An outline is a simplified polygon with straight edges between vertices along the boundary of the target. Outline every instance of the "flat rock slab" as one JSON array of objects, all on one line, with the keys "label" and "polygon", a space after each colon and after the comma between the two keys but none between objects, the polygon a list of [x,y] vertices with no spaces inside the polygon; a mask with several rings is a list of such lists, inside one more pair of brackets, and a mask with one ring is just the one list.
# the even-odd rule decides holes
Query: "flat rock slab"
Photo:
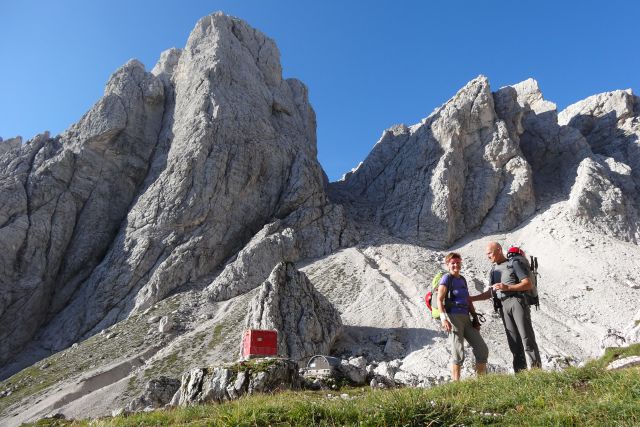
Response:
[{"label": "flat rock slab", "polygon": [[612,362],[607,366],[606,370],[616,370],[634,367],[640,366],[640,356],[632,356],[630,357],[626,357]]}]

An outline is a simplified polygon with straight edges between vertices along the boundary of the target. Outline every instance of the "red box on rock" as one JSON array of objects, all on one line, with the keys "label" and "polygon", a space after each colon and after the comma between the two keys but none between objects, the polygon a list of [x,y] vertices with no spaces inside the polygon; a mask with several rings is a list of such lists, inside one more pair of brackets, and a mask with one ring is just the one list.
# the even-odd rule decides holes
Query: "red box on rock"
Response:
[{"label": "red box on rock", "polygon": [[244,332],[242,351],[242,357],[247,358],[265,356],[277,356],[277,330],[261,330],[251,329]]}]

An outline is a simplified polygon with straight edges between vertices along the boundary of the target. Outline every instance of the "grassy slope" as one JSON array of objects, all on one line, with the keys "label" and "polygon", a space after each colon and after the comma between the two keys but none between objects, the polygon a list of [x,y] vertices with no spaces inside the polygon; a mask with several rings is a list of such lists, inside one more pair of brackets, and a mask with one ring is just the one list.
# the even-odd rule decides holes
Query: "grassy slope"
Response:
[{"label": "grassy slope", "polygon": [[[611,372],[604,369],[607,363],[619,357],[640,354],[640,343],[623,350],[608,350],[604,357],[582,368],[571,368],[561,372],[526,371],[517,375],[493,375],[427,389],[372,390],[368,388],[352,389],[342,391],[350,396],[342,399],[336,392],[329,398],[327,392],[285,392],[269,396],[252,396],[218,405],[207,405],[137,414],[126,417],[109,418],[92,422],[91,426],[217,425],[273,426],[306,425],[326,425],[330,426],[353,425],[379,426],[384,425],[578,425],[640,425],[640,368]],[[86,421],[64,421],[42,420],[39,425],[88,425]]]}]

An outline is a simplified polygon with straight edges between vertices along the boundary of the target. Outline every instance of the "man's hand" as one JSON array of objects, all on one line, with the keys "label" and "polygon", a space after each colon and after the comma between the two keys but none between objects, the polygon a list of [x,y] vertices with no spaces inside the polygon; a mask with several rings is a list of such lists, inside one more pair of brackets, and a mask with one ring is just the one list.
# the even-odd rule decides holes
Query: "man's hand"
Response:
[{"label": "man's hand", "polygon": [[493,285],[493,289],[497,291],[507,291],[509,290],[509,286],[504,284],[500,282]]},{"label": "man's hand", "polygon": [[451,332],[452,330],[452,325],[449,320],[445,319],[442,320],[442,325],[443,329],[447,332]]}]

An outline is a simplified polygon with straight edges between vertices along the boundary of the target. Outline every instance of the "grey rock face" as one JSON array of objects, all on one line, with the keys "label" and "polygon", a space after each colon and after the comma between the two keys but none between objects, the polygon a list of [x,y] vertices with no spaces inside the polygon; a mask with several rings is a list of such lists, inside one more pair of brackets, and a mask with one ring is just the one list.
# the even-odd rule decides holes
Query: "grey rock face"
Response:
[{"label": "grey rock face", "polygon": [[122,221],[147,172],[149,159],[154,149],[162,118],[164,93],[162,84],[136,61],[131,61],[113,74],[107,84],[103,98],[74,126],[57,138],[44,134],[0,157],[0,266],[0,280],[0,365],[29,340],[40,326],[65,307],[79,287],[99,262],[115,236]]},{"label": "grey rock face", "polygon": [[315,290],[305,274],[297,270],[293,264],[283,262],[276,266],[269,277],[260,288],[259,292],[249,304],[245,325],[245,329],[274,329],[278,331],[278,352],[280,356],[287,357],[294,360],[306,362],[309,357],[318,354],[328,354],[332,343],[343,326],[338,311],[320,294]]},{"label": "grey rock face", "polygon": [[511,138],[517,141],[527,162],[531,166],[536,196],[539,202],[545,202],[559,198],[565,198],[575,179],[577,168],[581,161],[592,154],[588,144],[581,134],[572,128],[560,125],[555,104],[544,99],[536,81],[531,78],[520,83],[502,88],[494,93],[496,113],[507,125]]},{"label": "grey rock face", "polygon": [[301,389],[303,380],[298,373],[298,367],[294,361],[285,359],[255,359],[249,362],[242,362],[236,365],[222,366],[210,368],[195,368],[183,375],[180,387],[171,400],[171,404],[183,406],[208,402],[219,402],[236,399],[245,394],[262,393],[285,389]]},{"label": "grey rock face", "polygon": [[342,205],[328,204],[322,207],[307,209],[298,209],[283,220],[277,220],[264,226],[238,254],[233,262],[226,265],[223,271],[205,290],[212,301],[226,300],[254,289],[263,283],[269,276],[275,265],[283,261],[292,262],[307,258],[316,258],[333,252],[339,248],[353,244],[356,240],[355,232],[347,220]]},{"label": "grey rock face", "polygon": [[[630,90],[624,91],[619,90],[591,96],[568,107],[560,113],[558,118],[559,124],[569,126],[576,129],[584,136],[595,153],[613,157],[618,161],[627,162],[633,152],[633,142],[637,142],[640,125],[638,118],[638,97],[634,96]],[[636,167],[636,163],[630,166]]]},{"label": "grey rock face", "polygon": [[[594,223],[601,231],[610,232],[622,240],[637,242],[640,235],[640,221],[638,214],[640,207],[640,100],[628,90],[611,92],[595,95],[566,108],[559,116],[559,122],[577,130],[584,136],[595,155],[592,161],[601,165],[595,173],[591,162],[581,166],[582,172],[581,184],[577,180],[572,193],[572,211],[583,213],[590,207]],[[586,174],[592,175],[591,179],[585,178]],[[585,184],[595,186],[588,189]],[[578,194],[580,188],[584,190],[582,194]]]},{"label": "grey rock face", "polygon": [[367,217],[385,226],[396,236],[421,243],[440,247],[447,246],[468,232],[481,228],[485,233],[509,229],[534,212],[535,204],[530,167],[524,159],[516,141],[511,138],[507,124],[496,115],[493,98],[486,78],[479,77],[468,84],[453,98],[421,123],[411,127],[400,126],[387,130],[364,162],[341,182],[333,184],[333,196],[338,200],[346,201]]},{"label": "grey rock face", "polygon": [[[40,334],[38,344],[49,349],[61,349],[84,336],[92,334],[165,297],[177,287],[209,284],[220,265],[244,246],[267,223],[285,219],[298,210],[303,229],[295,231],[301,236],[318,233],[304,230],[304,225],[318,220],[320,229],[340,227],[320,218],[327,212],[323,173],[317,161],[314,111],[309,104],[305,86],[297,80],[282,80],[278,50],[273,41],[236,18],[217,14],[200,19],[183,50],[173,49],[165,52],[151,74],[145,73],[140,63],[131,63],[112,77],[103,100],[62,138],[70,147],[54,160],[63,177],[89,175],[99,184],[94,191],[90,181],[81,188],[90,203],[77,202],[73,211],[58,179],[51,181],[61,186],[59,208],[69,210],[54,215],[51,209],[41,218],[45,228],[38,238],[49,235],[46,224],[81,214],[77,227],[64,226],[48,250],[49,259],[61,263],[64,247],[68,251],[60,271],[60,290],[52,291],[50,285],[42,284],[41,294],[54,294],[49,306],[45,297],[37,307],[26,307],[25,313],[48,311],[49,322]],[[306,252],[326,253],[338,247],[340,232],[333,238],[320,242]],[[27,341],[43,320],[28,328],[16,328],[15,349]],[[95,149],[86,157],[93,162],[81,167],[71,154],[88,146]],[[25,221],[14,219],[8,242],[19,241]],[[108,149],[108,143],[120,135],[130,136],[133,142]],[[138,97],[112,95],[120,86],[141,92]],[[111,157],[128,162],[124,171],[104,169],[114,163]],[[131,111],[139,97],[141,108],[155,108],[154,114]],[[17,218],[13,209],[3,208],[0,218]],[[40,273],[32,269],[22,281],[32,283]],[[23,186],[6,183],[12,196]],[[129,85],[126,69],[141,83]],[[15,201],[27,212],[26,195]],[[49,189],[41,199],[57,201]],[[125,178],[139,171],[135,185]],[[109,219],[102,225],[95,211]],[[56,271],[55,265],[41,270]],[[131,125],[138,133],[132,136]],[[15,260],[5,259],[6,266]]]}]

